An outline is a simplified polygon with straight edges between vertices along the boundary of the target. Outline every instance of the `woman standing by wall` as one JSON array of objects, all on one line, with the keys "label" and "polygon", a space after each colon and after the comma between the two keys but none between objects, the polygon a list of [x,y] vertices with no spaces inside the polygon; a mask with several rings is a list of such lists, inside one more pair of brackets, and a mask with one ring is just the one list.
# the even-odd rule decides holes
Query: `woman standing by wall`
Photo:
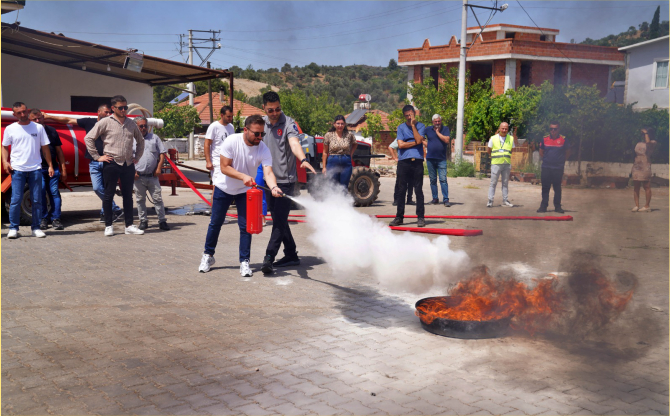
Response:
[{"label": "woman standing by wall", "polygon": [[[650,128],[646,128],[641,130],[644,140],[636,144],[635,149],[635,160],[632,169],[632,178],[634,182],[634,197],[635,207],[631,210],[634,212],[650,212],[651,190],[650,184],[651,176],[651,166],[650,157],[654,149],[657,142],[653,139],[654,131]],[[639,208],[640,186],[645,188],[646,203],[644,207]]]}]

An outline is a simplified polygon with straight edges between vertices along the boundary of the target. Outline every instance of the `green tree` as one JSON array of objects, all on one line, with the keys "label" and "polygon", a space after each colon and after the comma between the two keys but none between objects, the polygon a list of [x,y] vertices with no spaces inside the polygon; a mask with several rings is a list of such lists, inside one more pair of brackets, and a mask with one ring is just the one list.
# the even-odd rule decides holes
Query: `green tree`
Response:
[{"label": "green tree", "polygon": [[388,122],[387,126],[390,132],[390,134],[394,139],[397,138],[397,129],[399,125],[405,122],[404,116],[401,109],[396,109],[390,113],[388,118]]},{"label": "green tree", "polygon": [[649,39],[653,39],[659,37],[660,35],[660,27],[659,23],[660,19],[660,6],[658,6],[653,16],[651,23],[649,27]]},{"label": "green tree", "polygon": [[395,59],[390,59],[388,66],[388,70],[393,71],[397,69],[398,67],[398,65]]},{"label": "green tree", "polygon": [[324,134],[332,125],[335,116],[344,113],[343,109],[335,103],[334,99],[327,93],[319,96],[311,95],[299,90],[280,90],[279,94],[280,96],[283,112],[296,120],[300,126],[303,132],[311,135]]},{"label": "green tree", "polygon": [[366,116],[366,126],[360,129],[360,131],[363,137],[371,137],[375,141],[381,141],[381,133],[384,129],[380,114],[368,113]]},{"label": "green tree", "polygon": [[156,134],[163,139],[170,138],[183,138],[193,131],[194,127],[200,122],[200,118],[196,109],[190,106],[178,106],[167,104],[159,111],[155,113],[155,117],[163,120],[165,126],[161,129],[156,129]]},{"label": "green tree", "polygon": [[[444,81],[436,88],[432,79],[428,77],[421,83],[410,83],[410,90],[414,104],[420,111],[419,121],[427,125],[432,123],[431,116],[438,113],[442,118],[444,124],[454,131],[456,127],[458,90],[458,69],[452,68],[448,73],[443,65],[440,69],[440,76]],[[466,99],[464,109],[464,120],[468,120],[474,109],[474,105],[482,99],[492,95],[490,78],[472,83],[466,82]],[[469,79],[469,70],[466,74],[466,79]]]}]

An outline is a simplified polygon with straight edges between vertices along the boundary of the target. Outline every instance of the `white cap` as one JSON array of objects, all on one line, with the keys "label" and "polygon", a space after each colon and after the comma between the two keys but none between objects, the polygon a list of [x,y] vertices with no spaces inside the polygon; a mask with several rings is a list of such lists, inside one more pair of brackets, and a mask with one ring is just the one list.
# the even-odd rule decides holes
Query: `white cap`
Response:
[{"label": "white cap", "polygon": [[432,121],[434,121],[438,119],[442,120],[441,119],[441,116],[438,114],[434,114],[432,117]]}]

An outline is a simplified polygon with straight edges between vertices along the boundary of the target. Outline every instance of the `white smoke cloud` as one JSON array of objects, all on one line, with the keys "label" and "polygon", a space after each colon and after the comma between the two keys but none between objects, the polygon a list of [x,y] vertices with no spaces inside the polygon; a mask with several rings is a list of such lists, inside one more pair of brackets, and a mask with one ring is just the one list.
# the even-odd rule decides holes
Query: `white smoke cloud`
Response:
[{"label": "white smoke cloud", "polygon": [[449,237],[443,236],[430,240],[424,236],[407,232],[398,234],[391,231],[387,224],[353,209],[351,197],[343,195],[341,189],[323,189],[333,187],[324,183],[316,200],[310,196],[298,198],[299,203],[306,208],[308,224],[314,232],[308,239],[317,247],[319,255],[323,258],[336,274],[371,273],[385,289],[392,291],[405,291],[420,294],[435,288],[446,288],[449,284],[460,280],[469,264],[469,256],[462,250],[451,250]]}]

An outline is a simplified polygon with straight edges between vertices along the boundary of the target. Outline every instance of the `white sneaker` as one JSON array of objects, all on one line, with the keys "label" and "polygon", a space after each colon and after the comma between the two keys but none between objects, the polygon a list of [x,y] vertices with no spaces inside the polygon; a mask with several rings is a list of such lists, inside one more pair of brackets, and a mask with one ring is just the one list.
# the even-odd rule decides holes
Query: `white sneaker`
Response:
[{"label": "white sneaker", "polygon": [[226,216],[223,223],[226,224],[228,224],[232,221]]},{"label": "white sneaker", "polygon": [[41,238],[45,238],[46,236],[46,235],[42,230],[38,229],[34,229],[33,231],[32,229],[32,234],[34,237]]},{"label": "white sneaker", "polygon": [[144,231],[139,229],[137,226],[133,225],[126,227],[125,228],[125,234],[131,234],[140,235],[144,234]]},{"label": "white sneaker", "polygon": [[503,201],[502,206],[505,207],[513,207],[515,206],[508,201]]},{"label": "white sneaker", "polygon": [[636,207],[633,207],[631,211],[633,212],[637,212],[639,211],[639,207],[638,206],[634,206]]},{"label": "white sneaker", "polygon": [[10,239],[16,239],[18,236],[18,230],[10,229],[7,235],[7,238]]},{"label": "white sneaker", "polygon": [[246,277],[252,277],[253,274],[250,268],[248,259],[244,261],[240,263],[240,272],[241,276]]},{"label": "white sneaker", "polygon": [[492,207],[493,205],[493,201],[489,200],[487,203],[487,207]]},{"label": "white sneaker", "polygon": [[114,231],[113,226],[108,226],[105,228],[104,235],[107,236],[112,236],[114,235]]},{"label": "white sneaker", "polygon": [[210,270],[211,266],[215,264],[215,260],[214,257],[208,254],[203,254],[199,268],[199,272],[204,273],[211,271]]}]

